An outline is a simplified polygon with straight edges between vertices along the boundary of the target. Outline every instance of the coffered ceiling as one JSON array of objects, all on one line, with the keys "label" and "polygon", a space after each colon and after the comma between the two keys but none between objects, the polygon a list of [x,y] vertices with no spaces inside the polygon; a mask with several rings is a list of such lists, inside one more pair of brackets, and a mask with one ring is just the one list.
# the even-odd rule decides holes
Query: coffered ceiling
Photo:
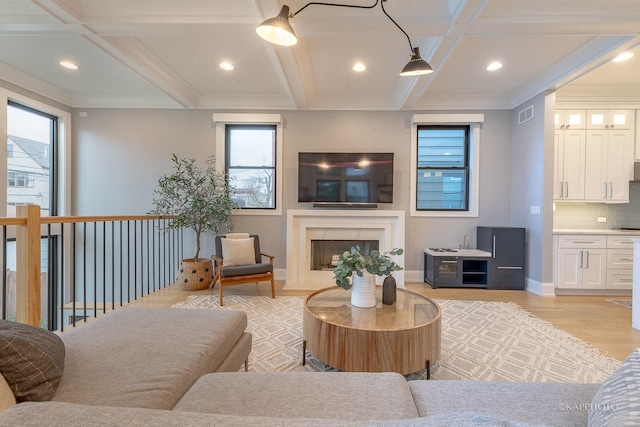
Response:
[{"label": "coffered ceiling", "polygon": [[[1,0],[0,5],[0,78],[76,108],[106,107],[309,110],[510,109],[545,90],[559,88],[567,99],[584,99],[593,96],[635,102],[640,101],[640,0],[389,0],[385,0],[384,8],[407,33],[436,72],[418,77],[399,77],[399,73],[409,58],[410,49],[406,38],[383,13],[379,4],[368,10],[311,5],[290,21],[300,40],[295,47],[274,46],[257,37],[255,27],[262,21],[277,14],[283,2],[275,0]],[[628,50],[636,51],[635,57],[624,63],[610,63],[615,54]],[[59,66],[61,59],[75,62],[80,69],[72,71]],[[342,3],[365,6],[374,4],[376,0],[346,0]],[[286,0],[293,12],[308,3],[302,0]],[[485,69],[492,60],[504,63],[499,71],[490,72]],[[366,70],[358,73],[351,69],[355,62],[366,64]],[[223,60],[234,65],[232,72],[218,67]]]}]

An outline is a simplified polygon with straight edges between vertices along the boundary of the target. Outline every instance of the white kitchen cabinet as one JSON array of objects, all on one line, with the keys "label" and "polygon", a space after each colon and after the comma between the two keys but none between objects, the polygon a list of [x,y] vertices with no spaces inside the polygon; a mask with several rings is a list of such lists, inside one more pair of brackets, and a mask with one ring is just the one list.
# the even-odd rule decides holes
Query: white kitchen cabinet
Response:
[{"label": "white kitchen cabinet", "polygon": [[586,130],[556,130],[554,136],[555,164],[554,195],[554,199],[561,201],[584,200],[585,182],[585,155],[586,151],[585,134]]},{"label": "white kitchen cabinet", "polygon": [[585,144],[585,181],[584,200],[594,202],[629,202],[629,184],[633,162],[633,132],[628,129],[602,129],[600,130],[587,130]]},{"label": "white kitchen cabinet", "polygon": [[629,182],[633,177],[633,165],[636,158],[640,158],[640,132],[636,142],[636,112],[632,110],[555,110],[554,153],[555,157],[554,172],[554,202],[629,203]]},{"label": "white kitchen cabinet", "polygon": [[586,129],[632,129],[634,121],[633,110],[587,110],[586,115]]},{"label": "white kitchen cabinet", "polygon": [[602,234],[559,234],[556,239],[554,274],[556,281],[556,287],[560,289],[603,290],[631,290],[633,281],[633,239],[640,237],[640,235],[625,235],[616,233],[608,235]]},{"label": "white kitchen cabinet", "polygon": [[567,289],[604,289],[606,282],[606,236],[563,235],[558,238],[557,263],[557,287]]},{"label": "white kitchen cabinet", "polygon": [[559,267],[558,276],[558,287],[563,288],[588,289],[601,289],[605,287],[606,279],[606,249],[591,249],[587,250],[569,249],[558,249],[558,255],[559,259],[558,263]]},{"label": "white kitchen cabinet", "polygon": [[623,289],[628,290],[632,289],[633,277],[633,236],[607,236],[607,268],[606,289]]},{"label": "white kitchen cabinet", "polygon": [[559,130],[574,129],[586,129],[586,110],[555,110],[555,129]]}]

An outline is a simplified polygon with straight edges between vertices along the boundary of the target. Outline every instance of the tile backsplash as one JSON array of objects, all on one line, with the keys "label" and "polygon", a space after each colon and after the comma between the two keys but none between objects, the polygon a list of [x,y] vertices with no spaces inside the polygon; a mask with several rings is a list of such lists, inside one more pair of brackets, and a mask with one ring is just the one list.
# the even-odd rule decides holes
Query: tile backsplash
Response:
[{"label": "tile backsplash", "polygon": [[[557,204],[554,214],[554,229],[611,229],[621,227],[640,227],[640,182],[632,182],[630,185],[630,203],[620,204]],[[606,223],[600,223],[597,222],[597,217],[606,217]]]}]

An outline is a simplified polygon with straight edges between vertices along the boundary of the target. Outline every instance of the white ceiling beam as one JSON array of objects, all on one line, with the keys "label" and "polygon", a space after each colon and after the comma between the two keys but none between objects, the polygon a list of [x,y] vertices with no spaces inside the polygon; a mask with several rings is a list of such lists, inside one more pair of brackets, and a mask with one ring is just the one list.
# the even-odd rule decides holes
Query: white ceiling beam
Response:
[{"label": "white ceiling beam", "polygon": [[611,57],[607,55],[618,50],[625,50],[637,46],[640,42],[640,37],[626,36],[624,37],[601,37],[595,38],[563,59],[516,90],[511,96],[512,105],[517,106],[548,89],[559,89],[598,67],[610,61]]},{"label": "white ceiling beam", "polygon": [[[264,46],[274,68],[279,80],[291,98],[292,105],[303,110],[309,109],[309,95],[313,96],[315,93],[307,43],[300,39],[298,45],[293,49],[289,47],[278,47],[265,41]],[[252,0],[258,12],[260,22],[270,17],[277,15],[281,7],[280,3],[276,0]]]},{"label": "white ceiling beam", "polygon": [[96,34],[81,21],[81,17],[60,0],[31,0],[61,22],[67,24],[72,24],[81,28],[80,35],[146,80],[179,104],[185,108],[198,108],[200,94],[138,41],[132,38],[107,39]]},{"label": "white ceiling beam", "polygon": [[424,59],[427,60],[434,69],[433,73],[417,78],[409,91],[398,102],[400,109],[409,110],[414,109],[417,103],[422,97],[448,60],[455,53],[463,38],[468,28],[477,18],[486,5],[489,0],[462,0],[458,3],[458,7],[454,12],[452,22],[445,37],[441,38],[436,44],[431,52],[421,52]]}]

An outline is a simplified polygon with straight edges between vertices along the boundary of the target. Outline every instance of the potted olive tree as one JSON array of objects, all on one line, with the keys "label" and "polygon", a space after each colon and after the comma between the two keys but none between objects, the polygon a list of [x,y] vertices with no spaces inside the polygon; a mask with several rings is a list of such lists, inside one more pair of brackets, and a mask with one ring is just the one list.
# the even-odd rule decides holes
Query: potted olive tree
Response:
[{"label": "potted olive tree", "polygon": [[333,270],[336,285],[346,290],[352,288],[351,304],[357,307],[372,307],[376,305],[375,290],[375,275],[382,276],[389,276],[395,271],[402,270],[402,267],[392,260],[391,256],[402,255],[403,249],[399,248],[395,248],[389,251],[383,252],[376,250],[371,250],[367,256],[363,254],[359,246],[354,246],[350,251],[346,251],[339,256],[339,260]]},{"label": "potted olive tree", "polygon": [[176,283],[184,290],[204,289],[210,285],[214,274],[211,258],[200,258],[201,238],[203,232],[211,231],[217,234],[231,229],[231,213],[238,205],[232,198],[233,190],[228,184],[226,173],[215,171],[215,156],[209,156],[206,161],[206,168],[199,168],[194,159],[182,158],[172,154],[173,173],[161,176],[158,182],[158,187],[154,192],[154,208],[148,214],[169,217],[170,219],[161,229],[165,231],[186,228],[191,228],[195,234],[196,250],[194,256],[181,261]]}]

